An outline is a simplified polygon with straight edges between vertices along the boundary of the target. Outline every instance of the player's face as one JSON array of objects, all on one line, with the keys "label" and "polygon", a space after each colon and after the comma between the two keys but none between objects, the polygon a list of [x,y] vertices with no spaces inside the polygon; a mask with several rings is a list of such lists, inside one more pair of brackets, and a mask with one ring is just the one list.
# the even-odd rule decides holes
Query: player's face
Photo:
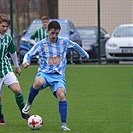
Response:
[{"label": "player's face", "polygon": [[52,29],[48,31],[48,38],[51,43],[55,43],[57,39],[57,37],[60,31],[59,29]]},{"label": "player's face", "polygon": [[0,25],[0,32],[1,34],[5,34],[8,29],[9,25],[7,22],[2,22]]},{"label": "player's face", "polygon": [[49,22],[49,20],[42,20],[42,23],[45,29],[47,29]]}]

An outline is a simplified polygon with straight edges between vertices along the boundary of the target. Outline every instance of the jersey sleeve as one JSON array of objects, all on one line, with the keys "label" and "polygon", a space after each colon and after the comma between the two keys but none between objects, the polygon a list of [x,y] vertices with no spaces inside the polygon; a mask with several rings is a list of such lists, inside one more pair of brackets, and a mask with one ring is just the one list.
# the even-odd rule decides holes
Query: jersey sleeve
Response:
[{"label": "jersey sleeve", "polygon": [[16,49],[14,44],[13,41],[12,37],[10,37],[10,43],[8,49],[8,50],[11,54],[15,53]]},{"label": "jersey sleeve", "polygon": [[32,35],[30,37],[30,39],[36,40],[34,39],[38,37],[38,30],[36,30],[36,32]]},{"label": "jersey sleeve", "polygon": [[75,51],[81,55],[82,57],[87,58],[88,58],[88,55],[86,51],[76,43],[68,39],[66,39],[67,43],[67,45],[68,51],[72,51],[70,50]]},{"label": "jersey sleeve", "polygon": [[25,54],[25,55],[23,59],[23,61],[22,66],[25,62],[29,62],[29,64],[33,56],[39,55],[39,47],[40,49],[39,45],[41,44],[37,43]]}]

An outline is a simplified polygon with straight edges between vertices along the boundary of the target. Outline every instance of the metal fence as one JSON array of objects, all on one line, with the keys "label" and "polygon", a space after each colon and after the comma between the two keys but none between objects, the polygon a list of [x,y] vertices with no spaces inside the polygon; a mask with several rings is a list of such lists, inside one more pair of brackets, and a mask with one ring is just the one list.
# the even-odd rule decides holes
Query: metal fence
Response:
[{"label": "metal fence", "polygon": [[[132,23],[132,19],[133,19],[132,15],[133,11],[133,2],[130,0],[25,0],[21,1],[15,0],[0,0],[0,12],[8,14],[10,18],[11,11],[13,15],[13,26],[20,35],[22,36],[22,32],[25,28],[26,30],[30,24],[33,20],[37,18],[41,18],[41,16],[46,15],[50,17],[51,18],[68,19],[72,21],[74,23],[75,27],[84,26],[95,26],[98,28],[99,26],[103,28],[107,31],[110,36],[117,25],[118,26],[119,24]],[[95,58],[93,58],[89,61],[94,61],[98,62],[106,60],[105,56],[101,56],[101,51],[104,51],[105,47],[104,45],[100,47],[99,48],[97,44],[98,49],[96,51],[99,55]],[[13,5],[13,11],[12,12],[10,7],[11,7],[11,1]],[[72,62],[74,62],[73,58],[71,58]],[[97,43],[102,43],[100,42],[99,42],[97,39]],[[80,60],[82,64],[81,58],[78,60]],[[17,46],[19,47],[19,43]]]}]

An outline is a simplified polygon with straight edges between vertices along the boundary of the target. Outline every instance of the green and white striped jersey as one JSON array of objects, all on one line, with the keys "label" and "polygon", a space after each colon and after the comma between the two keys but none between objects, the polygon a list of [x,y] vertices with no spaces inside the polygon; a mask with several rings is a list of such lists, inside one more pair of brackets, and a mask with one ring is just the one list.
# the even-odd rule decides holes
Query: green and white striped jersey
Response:
[{"label": "green and white striped jersey", "polygon": [[[30,39],[32,39],[36,41],[37,41],[37,42],[42,40],[43,39],[48,36],[48,34],[44,27],[41,28],[35,31],[36,32],[32,35],[31,35]],[[36,39],[37,40],[35,40],[35,39]]]},{"label": "green and white striped jersey", "polygon": [[3,78],[8,72],[12,72],[12,68],[7,56],[8,52],[10,52],[12,54],[16,51],[12,38],[10,35],[4,34],[0,39],[0,78]]}]

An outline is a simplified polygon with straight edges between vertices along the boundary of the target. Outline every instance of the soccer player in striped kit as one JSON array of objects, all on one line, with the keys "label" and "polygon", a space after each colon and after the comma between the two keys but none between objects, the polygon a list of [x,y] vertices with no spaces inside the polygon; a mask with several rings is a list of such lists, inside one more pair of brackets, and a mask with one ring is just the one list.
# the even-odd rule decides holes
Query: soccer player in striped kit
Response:
[{"label": "soccer player in striped kit", "polygon": [[22,111],[26,114],[29,112],[31,106],[34,99],[40,90],[41,90],[49,86],[53,94],[57,99],[59,102],[59,110],[61,122],[61,126],[60,129],[63,130],[72,130],[67,126],[66,122],[67,116],[67,110],[66,91],[66,87],[65,72],[67,61],[66,56],[68,48],[69,49],[75,50],[80,54],[81,54],[84,59],[89,59],[89,55],[77,44],[68,39],[64,38],[58,36],[59,33],[61,28],[59,23],[56,21],[51,21],[48,26],[48,37],[39,42],[34,45],[30,51],[25,54],[22,65],[23,65],[24,68],[26,68],[30,65],[30,61],[32,57],[32,56],[39,55],[40,65],[39,69],[38,67],[38,72],[35,78],[35,80],[33,84],[30,89],[28,100],[27,104],[25,106]]},{"label": "soccer player in striped kit", "polygon": [[33,45],[37,42],[42,40],[43,39],[48,35],[47,30],[49,22],[49,17],[45,16],[41,16],[43,17],[41,18],[42,24],[43,26],[35,31],[36,32],[32,35],[31,36],[29,40],[29,42],[33,44]]},{"label": "soccer player in striped kit", "polygon": [[15,47],[13,43],[12,37],[9,35],[5,34],[8,29],[8,28],[10,24],[10,19],[4,14],[0,14],[0,125],[5,125],[4,116],[2,112],[2,101],[1,103],[2,97],[2,92],[3,88],[2,87],[4,83],[8,88],[14,92],[15,96],[16,102],[20,110],[22,118],[26,119],[26,121],[29,117],[29,115],[27,114],[22,113],[22,110],[25,105],[24,102],[24,98],[21,90],[20,85],[18,80],[13,72],[12,68],[7,56],[8,52],[9,52],[13,61],[14,65],[15,72],[19,75],[21,74],[21,70],[18,64],[18,61],[16,52]]}]

